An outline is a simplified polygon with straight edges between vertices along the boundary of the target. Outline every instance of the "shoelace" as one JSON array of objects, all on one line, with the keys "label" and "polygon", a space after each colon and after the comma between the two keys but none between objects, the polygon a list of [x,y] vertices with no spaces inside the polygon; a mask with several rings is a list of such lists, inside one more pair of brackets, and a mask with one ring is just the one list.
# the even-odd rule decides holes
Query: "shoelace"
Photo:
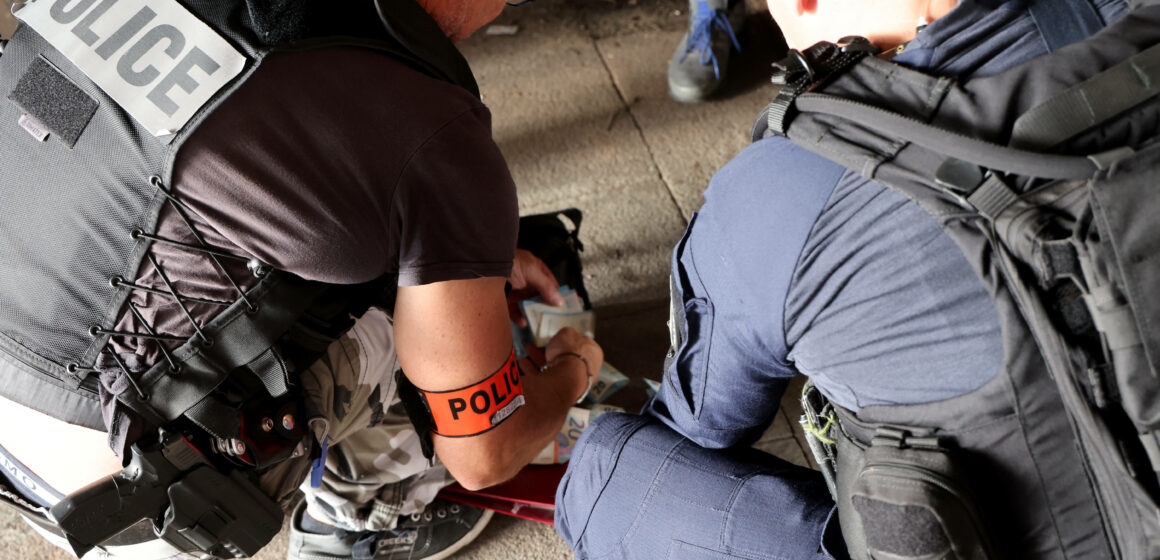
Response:
[{"label": "shoelace", "polygon": [[712,48],[712,34],[714,26],[723,30],[727,35],[735,48],[740,52],[741,48],[724,9],[709,9],[707,0],[700,0],[697,4],[697,10],[693,17],[693,22],[685,52],[680,59],[682,63],[689,54],[696,51],[700,51],[700,65],[707,65],[712,64],[716,78],[721,79],[718,60]]},{"label": "shoelace", "polygon": [[[416,543],[419,528],[413,527],[398,527],[391,530],[369,533],[356,540],[352,547],[352,557],[357,560],[369,560],[375,557],[380,551],[387,550],[397,546],[410,546]],[[447,517],[449,512],[453,515],[462,510],[457,504],[452,504],[449,508],[428,506],[425,511],[408,515],[413,523],[425,522],[430,523],[436,518],[443,519]]]},{"label": "shoelace", "polygon": [[[371,560],[382,550],[388,550],[394,546],[415,544],[418,531],[415,527],[398,527],[394,529],[374,532],[352,533],[339,529],[334,532],[335,536],[341,540],[353,534],[357,536],[351,546],[351,557],[356,560]],[[408,516],[412,522],[431,522],[436,518],[443,519],[450,515],[457,515],[462,511],[462,507],[457,503],[441,504],[437,506],[433,502],[422,512],[415,513]]]},{"label": "shoelace", "polygon": [[[256,312],[259,308],[248,299],[238,283],[221,263],[221,258],[244,261],[251,265],[256,261],[208,245],[195,227],[188,213],[193,212],[190,207],[172,195],[165,187],[159,177],[153,176],[149,181],[163,196],[191,233],[197,244],[186,243],[151,234],[135,229],[130,234],[134,240],[144,239],[154,243],[165,243],[188,251],[206,254],[221,274],[238,294],[238,301],[244,301],[250,313]],[[157,341],[159,350],[169,366],[169,375],[180,374],[181,368],[164,342],[184,342],[186,337],[161,334],[149,323],[136,305],[130,301],[129,308],[137,322],[144,328],[145,332],[116,331],[93,325],[88,332],[92,336],[110,335],[100,352],[110,355],[143,402],[150,398],[141,388],[136,378],[144,372],[132,372],[120,357],[108,346],[113,338],[133,338]],[[211,347],[215,341],[206,334],[185,303],[190,302],[222,306],[229,306],[236,302],[220,301],[180,294],[151,251],[146,256],[164,284],[164,288],[136,284],[117,276],[110,279],[110,285],[115,288],[123,287],[173,298],[204,347]],[[66,368],[72,373],[97,370],[71,362]]]}]

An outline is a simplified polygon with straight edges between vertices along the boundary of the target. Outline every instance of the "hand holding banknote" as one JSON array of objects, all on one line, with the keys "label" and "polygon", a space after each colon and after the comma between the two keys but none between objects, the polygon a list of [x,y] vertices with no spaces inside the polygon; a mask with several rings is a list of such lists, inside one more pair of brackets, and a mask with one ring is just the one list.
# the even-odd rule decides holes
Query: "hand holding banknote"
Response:
[{"label": "hand holding banknote", "polygon": [[559,293],[559,284],[545,263],[530,252],[522,249],[517,249],[514,259],[512,272],[508,279],[512,289],[507,298],[510,318],[521,328],[527,327],[527,321],[520,309],[520,302],[531,297],[538,296],[551,306],[560,307],[565,304],[564,298]]}]

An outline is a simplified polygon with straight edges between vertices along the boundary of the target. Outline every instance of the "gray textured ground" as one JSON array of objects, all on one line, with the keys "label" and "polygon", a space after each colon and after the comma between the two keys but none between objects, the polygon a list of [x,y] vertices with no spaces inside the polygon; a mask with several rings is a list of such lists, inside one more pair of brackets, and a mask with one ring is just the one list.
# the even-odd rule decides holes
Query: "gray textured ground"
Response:
[{"label": "gray textured ground", "polygon": [[[658,377],[667,344],[666,313],[668,256],[690,213],[700,206],[702,193],[713,171],[747,145],[751,121],[772,96],[765,82],[768,65],[782,50],[767,16],[752,15],[740,37],[746,52],[734,62],[726,88],[716,102],[693,106],[680,105],[668,99],[665,78],[666,64],[687,23],[686,0],[542,0],[535,4],[506,11],[497,23],[520,27],[516,35],[478,35],[461,45],[472,64],[494,118],[495,137],[509,161],[520,192],[521,212],[532,213],[576,206],[586,213],[582,233],[588,287],[598,311],[597,339],[605,346],[608,361],[636,379],[618,397],[623,404],[639,403],[643,396],[641,377]],[[572,556],[548,525],[497,516],[479,540],[456,557],[465,559],[564,559]],[[71,558],[45,545],[7,511],[0,511],[0,560]],[[774,451],[797,463],[806,460],[788,427],[797,416],[791,411],[780,414],[768,442]],[[285,558],[285,532],[256,558],[267,560]],[[0,35],[7,31],[8,23],[0,16]],[[762,3],[752,0],[751,13]]]}]

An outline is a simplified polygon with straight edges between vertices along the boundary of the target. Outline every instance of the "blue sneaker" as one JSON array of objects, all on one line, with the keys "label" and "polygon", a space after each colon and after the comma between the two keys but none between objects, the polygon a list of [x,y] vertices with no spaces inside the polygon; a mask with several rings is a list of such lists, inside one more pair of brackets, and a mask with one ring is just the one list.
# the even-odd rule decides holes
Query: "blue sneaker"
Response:
[{"label": "blue sneaker", "polygon": [[668,68],[668,81],[671,98],[684,103],[695,103],[703,101],[715,92],[723,81],[731,50],[741,50],[735,30],[740,28],[744,20],[744,1],[735,1],[733,7],[729,7],[729,0],[690,0],[690,26],[674,53]]}]

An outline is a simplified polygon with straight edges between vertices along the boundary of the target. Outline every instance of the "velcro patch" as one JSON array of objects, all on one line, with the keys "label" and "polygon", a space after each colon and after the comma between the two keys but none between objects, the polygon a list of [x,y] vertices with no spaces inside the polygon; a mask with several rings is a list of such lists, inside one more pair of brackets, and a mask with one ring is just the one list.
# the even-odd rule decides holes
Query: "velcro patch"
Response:
[{"label": "velcro patch", "polygon": [[230,43],[175,0],[40,0],[17,5],[16,17],[45,39],[147,130],[157,136],[173,135],[184,126],[201,107],[243,70],[246,58]]},{"label": "velcro patch", "polygon": [[447,437],[466,437],[486,432],[504,421],[526,403],[514,349],[505,364],[483,381],[460,389],[440,392],[419,391],[424,398],[434,421],[436,434]]},{"label": "velcro patch", "polygon": [[45,132],[54,135],[70,148],[74,147],[79,138],[98,108],[98,103],[77,86],[59,70],[43,58],[37,58],[23,74],[8,98],[36,122],[23,121],[19,124],[40,140],[44,140]]}]

